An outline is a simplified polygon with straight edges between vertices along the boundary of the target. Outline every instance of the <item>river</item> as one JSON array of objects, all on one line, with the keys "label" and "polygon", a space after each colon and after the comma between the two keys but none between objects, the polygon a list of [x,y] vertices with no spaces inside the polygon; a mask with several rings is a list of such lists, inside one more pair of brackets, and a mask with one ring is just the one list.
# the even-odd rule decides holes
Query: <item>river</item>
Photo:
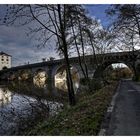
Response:
[{"label": "river", "polygon": [[[66,71],[64,70],[59,72],[58,72],[55,77],[55,87],[52,89],[48,87],[46,74],[44,71],[38,72],[33,79],[33,81],[23,81],[20,79],[24,79],[28,78],[27,75],[21,77],[20,76],[18,81],[14,82],[7,83],[0,85],[0,135],[24,135],[26,131],[30,128],[34,127],[38,122],[53,116],[57,114],[63,107],[64,102],[68,103],[67,85],[66,80]],[[73,72],[73,77],[72,77],[74,85],[74,89],[75,93],[76,93],[79,86],[79,82],[78,75],[72,68]]]},{"label": "river", "polygon": [[[26,85],[30,90],[29,92],[23,83],[17,88],[14,87],[10,82],[10,86],[5,85],[1,85],[0,88],[0,135],[24,135],[24,132],[28,129],[35,126],[37,122],[42,121],[40,120],[46,119],[58,113],[58,112],[63,106],[63,104],[53,100],[52,101],[48,100],[45,97],[42,91],[42,90],[45,91],[44,89],[33,88],[31,85],[27,84]],[[39,93],[39,95],[37,94],[35,93]],[[13,85],[18,85],[16,84],[15,84]],[[23,89],[24,87],[24,91]],[[33,95],[34,93],[34,97]]]}]

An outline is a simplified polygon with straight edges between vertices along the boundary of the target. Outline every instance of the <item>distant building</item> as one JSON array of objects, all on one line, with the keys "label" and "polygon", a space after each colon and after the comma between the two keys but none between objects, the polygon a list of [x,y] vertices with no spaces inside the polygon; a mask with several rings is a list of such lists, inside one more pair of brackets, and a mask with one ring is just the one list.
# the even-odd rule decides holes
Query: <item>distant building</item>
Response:
[{"label": "distant building", "polygon": [[11,68],[11,58],[12,56],[7,54],[3,52],[0,52],[0,70],[4,69]]}]

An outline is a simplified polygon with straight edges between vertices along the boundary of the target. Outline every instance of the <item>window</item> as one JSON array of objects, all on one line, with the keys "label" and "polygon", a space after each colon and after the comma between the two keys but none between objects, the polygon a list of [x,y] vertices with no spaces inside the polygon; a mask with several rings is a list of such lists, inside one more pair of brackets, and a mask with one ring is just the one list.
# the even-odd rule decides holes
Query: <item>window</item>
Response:
[{"label": "window", "polygon": [[2,61],[4,61],[3,57],[1,60]]},{"label": "window", "polygon": [[8,58],[5,60],[9,61]]}]

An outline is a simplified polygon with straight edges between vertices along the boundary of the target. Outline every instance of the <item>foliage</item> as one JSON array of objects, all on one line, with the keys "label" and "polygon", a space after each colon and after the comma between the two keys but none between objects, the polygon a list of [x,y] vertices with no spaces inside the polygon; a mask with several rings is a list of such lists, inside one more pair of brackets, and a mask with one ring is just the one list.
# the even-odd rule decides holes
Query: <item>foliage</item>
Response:
[{"label": "foliage", "polygon": [[29,131],[26,135],[97,135],[99,131],[100,127],[102,121],[107,108],[111,100],[116,84],[114,84],[109,86],[108,86],[96,92],[96,94],[87,93],[83,94],[82,95],[78,101],[78,103],[74,106],[70,108],[67,108],[65,109],[56,116],[40,123],[34,128]]},{"label": "foliage", "polygon": [[110,69],[106,69],[104,72],[104,77],[105,79],[110,81],[111,80],[118,80],[122,78],[132,78],[133,74],[131,70],[127,67],[115,67],[117,68]]},{"label": "foliage", "polygon": [[[42,88],[35,86],[33,86],[35,85],[28,82],[27,81],[25,82],[21,81],[23,82],[11,82],[8,84],[8,88],[12,91],[13,91],[13,93],[24,95],[35,98],[36,99],[40,101],[41,99],[54,102],[60,102],[66,104],[68,101],[68,94],[62,94],[58,93],[56,97],[54,94],[53,94],[47,91],[43,88]],[[30,84],[30,86],[28,85]]]},{"label": "foliage", "polygon": [[90,85],[94,91],[96,91],[102,88],[103,87],[103,83],[101,79],[94,79],[96,78],[93,79],[90,81],[91,85]]},{"label": "foliage", "polygon": [[132,4],[120,4],[118,5],[113,5],[107,10],[107,14],[113,19],[113,24],[112,24],[113,29],[116,34],[116,36],[119,42],[120,42],[118,48],[121,50],[125,49],[129,50],[133,50],[138,48],[134,48],[140,43],[139,41],[140,35],[140,5]]},{"label": "foliage", "polygon": [[[112,17],[113,21],[112,26],[113,31],[116,35],[116,41],[117,43],[116,48],[119,48],[117,49],[123,51],[125,50],[134,52],[134,51],[139,49],[140,41],[140,5],[138,4],[120,4],[118,5],[113,5],[107,10],[107,14],[111,17]],[[133,69],[134,75],[134,79],[137,80],[139,76],[139,73],[136,68],[136,61],[137,59],[134,53],[132,53],[132,58],[133,62],[132,62],[131,66]]]},{"label": "foliage", "polygon": [[[30,31],[29,34],[35,35],[39,34],[38,38],[39,44],[39,46],[45,46],[52,38],[54,39],[56,44],[57,44],[57,51],[63,55],[65,62],[66,66],[67,78],[67,83],[69,98],[69,102],[71,105],[75,105],[75,99],[73,85],[70,69],[70,64],[68,56],[68,42],[67,37],[69,34],[68,30],[70,29],[69,20],[70,20],[68,14],[73,14],[73,12],[70,12],[70,5],[59,4],[53,5],[41,5],[35,4],[37,5],[7,5],[7,11],[3,20],[4,25],[30,25],[29,28]],[[79,4],[79,8],[81,7]]]},{"label": "foliage", "polygon": [[85,86],[89,87],[89,89],[93,92],[102,88],[103,86],[102,81],[103,80],[94,78],[89,80],[89,82],[87,82],[87,79],[83,78],[80,80],[81,85],[85,85]]}]

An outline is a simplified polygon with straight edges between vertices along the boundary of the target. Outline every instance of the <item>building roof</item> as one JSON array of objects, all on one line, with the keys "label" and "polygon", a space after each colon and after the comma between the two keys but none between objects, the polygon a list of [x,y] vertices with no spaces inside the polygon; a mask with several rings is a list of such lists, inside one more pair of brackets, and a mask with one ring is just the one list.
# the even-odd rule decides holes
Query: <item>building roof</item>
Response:
[{"label": "building roof", "polygon": [[1,50],[0,55],[6,55],[11,57],[12,56],[8,54],[2,51]]}]

